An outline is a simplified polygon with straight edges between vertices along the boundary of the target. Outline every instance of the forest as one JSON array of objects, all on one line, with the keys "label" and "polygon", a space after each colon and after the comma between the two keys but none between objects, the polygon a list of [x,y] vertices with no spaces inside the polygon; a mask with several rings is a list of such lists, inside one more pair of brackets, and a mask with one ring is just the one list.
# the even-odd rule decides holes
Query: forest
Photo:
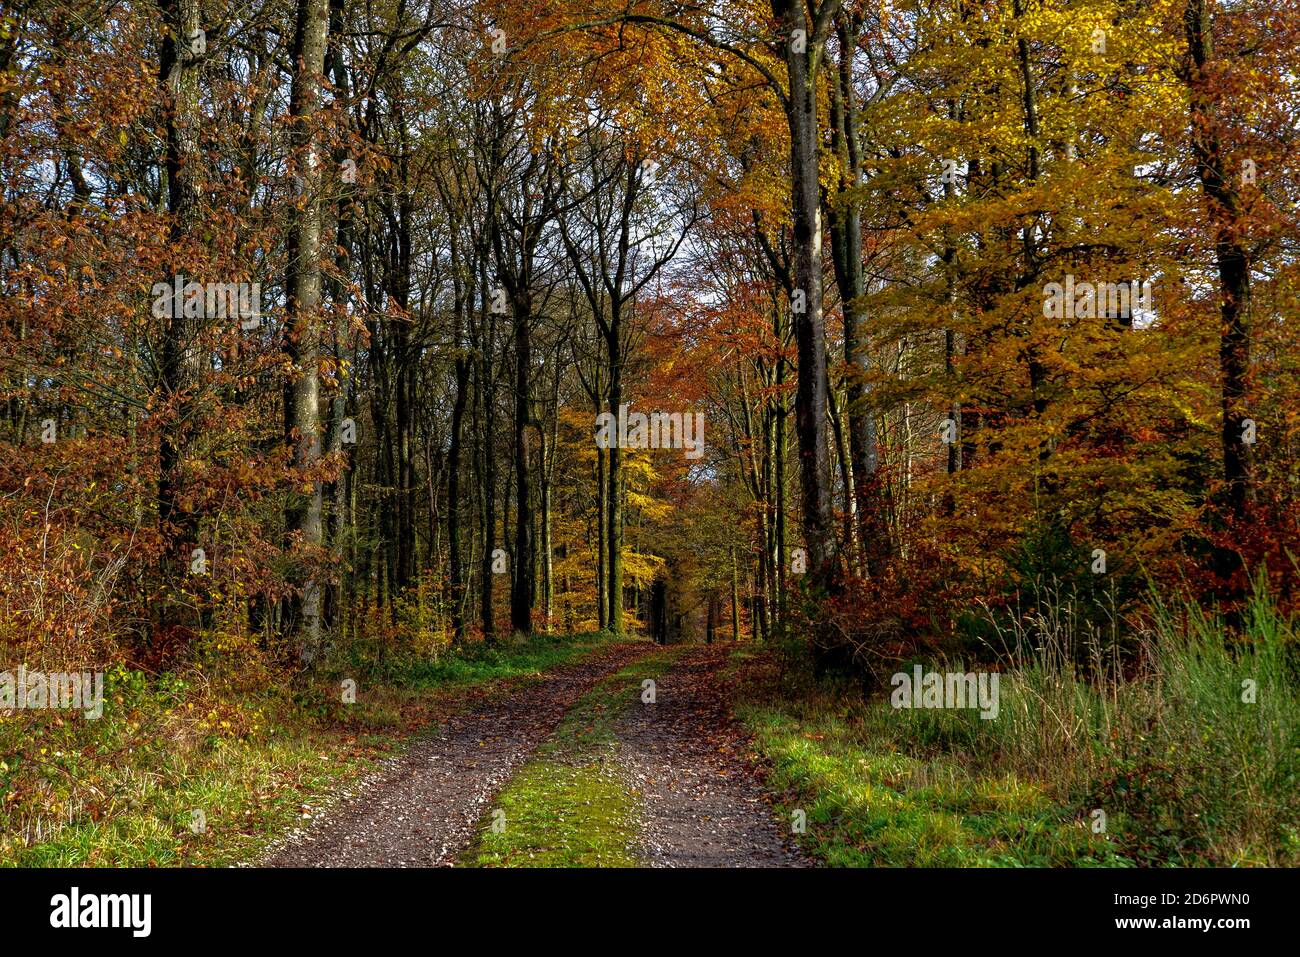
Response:
[{"label": "forest", "polygon": [[0,864],[24,866],[422,865],[514,866],[1300,866],[1300,0],[0,0]]}]

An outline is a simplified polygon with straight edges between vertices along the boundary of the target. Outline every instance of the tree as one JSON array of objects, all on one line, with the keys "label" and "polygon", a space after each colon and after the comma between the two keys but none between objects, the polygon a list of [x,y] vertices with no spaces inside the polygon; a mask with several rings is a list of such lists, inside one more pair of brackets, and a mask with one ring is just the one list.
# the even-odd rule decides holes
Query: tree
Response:
[{"label": "tree", "polygon": [[[307,548],[309,563],[317,558],[309,551],[322,543],[322,493],[320,481],[312,474],[321,456],[319,412],[319,339],[321,295],[321,212],[319,194],[322,181],[322,164],[315,127],[328,30],[328,0],[298,0],[292,54],[294,70],[289,102],[290,142],[301,194],[292,213],[287,244],[285,355],[291,372],[284,394],[284,435],[291,449],[300,487],[285,508],[285,534],[290,544]],[[318,651],[321,632],[321,585],[315,572],[305,572],[298,584],[301,591],[290,597],[286,611],[287,634],[295,644],[300,659],[309,662]]]},{"label": "tree", "polygon": [[[193,552],[198,547],[199,515],[184,499],[184,466],[194,415],[194,394],[201,369],[199,349],[202,322],[186,316],[177,301],[164,314],[166,324],[160,371],[160,385],[164,401],[171,406],[159,440],[158,519],[162,542],[162,568],[167,590],[159,624],[165,628],[179,625],[186,600],[183,582],[190,569]],[[194,240],[201,216],[200,183],[204,172],[199,144],[199,74],[207,43],[200,25],[199,0],[161,0],[164,31],[158,77],[166,110],[164,162],[170,247],[178,254],[171,262],[167,282],[184,270],[185,251]]]}]

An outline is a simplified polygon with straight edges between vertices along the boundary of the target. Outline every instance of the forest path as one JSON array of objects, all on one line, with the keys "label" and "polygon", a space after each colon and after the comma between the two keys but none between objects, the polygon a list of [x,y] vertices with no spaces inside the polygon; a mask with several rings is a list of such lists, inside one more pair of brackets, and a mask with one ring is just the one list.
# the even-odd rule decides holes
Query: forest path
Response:
[{"label": "forest path", "polygon": [[784,827],[766,798],[755,766],[746,756],[746,737],[731,714],[728,669],[731,645],[687,646],[657,683],[655,704],[637,703],[617,727],[617,764],[640,799],[638,857],[651,867],[804,867],[812,864],[790,840],[788,821]]},{"label": "forest path", "polygon": [[260,865],[271,867],[409,867],[452,866],[474,839],[477,825],[491,799],[557,726],[569,709],[596,683],[654,650],[655,644],[641,641],[617,643],[494,696],[475,697],[472,687],[435,730],[414,740],[409,749],[360,785],[344,802],[308,827],[271,846]]}]

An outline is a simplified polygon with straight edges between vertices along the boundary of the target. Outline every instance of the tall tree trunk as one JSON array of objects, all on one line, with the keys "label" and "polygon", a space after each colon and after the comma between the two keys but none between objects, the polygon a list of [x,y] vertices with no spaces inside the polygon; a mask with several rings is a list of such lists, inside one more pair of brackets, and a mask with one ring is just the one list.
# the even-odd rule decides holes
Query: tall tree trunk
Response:
[{"label": "tall tree trunk", "polygon": [[[949,228],[945,227],[943,249],[940,257],[944,268],[945,298],[949,320],[944,333],[944,377],[948,388],[953,391],[957,388],[956,373],[957,341],[955,328],[957,317],[957,246]],[[960,401],[954,399],[949,405],[949,416],[952,422],[952,433],[946,450],[945,471],[951,477],[962,469],[963,431],[963,411]],[[942,505],[943,514],[950,517],[954,514],[956,505],[952,484],[945,489]],[[949,176],[944,182],[943,189],[945,200],[951,202],[956,194],[956,185]],[[949,120],[956,121],[959,117],[957,102],[951,99],[947,102]]]},{"label": "tall tree trunk", "polygon": [[[773,538],[769,551],[770,573],[768,577],[771,634],[782,634],[788,619],[789,572],[791,556],[787,518],[788,501],[787,474],[788,431],[787,427],[788,411],[785,398],[781,394],[773,411],[773,434],[772,473],[769,495],[775,511],[772,527]],[[776,378],[779,385],[784,386],[785,380],[784,362],[779,359]]]},{"label": "tall tree trunk", "polygon": [[[351,347],[351,332],[345,321],[342,332],[335,331],[335,353],[339,361],[339,384],[331,402],[325,449],[327,456],[336,454],[343,450],[344,424],[348,414],[350,392],[353,388],[354,355]],[[344,578],[352,571],[344,561],[343,544],[349,523],[348,503],[355,444],[346,449],[347,464],[342,475],[326,487],[324,495],[328,515],[327,528],[328,541],[337,567],[344,569]],[[343,0],[330,0],[329,10],[330,22],[327,50],[329,72],[333,80],[336,100],[346,102],[350,96],[349,78],[342,52],[341,36],[344,11]],[[353,230],[353,199],[351,191],[344,187],[337,202],[335,248],[335,267],[338,275],[346,277],[350,266]],[[343,577],[330,582],[324,593],[323,627],[331,633],[340,628],[343,600]],[[341,311],[345,311],[349,300],[346,283],[340,280],[332,280],[328,283],[330,298]],[[336,168],[349,157],[340,147],[334,154]]]},{"label": "tall tree trunk", "polygon": [[529,290],[525,288],[517,291],[512,305],[514,314],[515,379],[514,451],[516,483],[516,505],[514,570],[511,595],[511,626],[515,633],[532,634],[532,605],[535,592],[535,568],[531,490],[532,481],[528,445],[530,377],[532,358],[530,321],[532,304]]},{"label": "tall tree trunk", "polygon": [[878,476],[877,436],[866,381],[868,371],[867,328],[868,317],[862,301],[867,291],[862,260],[861,203],[853,191],[862,185],[859,126],[853,68],[858,39],[856,25],[845,16],[838,25],[839,57],[836,75],[831,83],[832,143],[844,169],[829,220],[834,273],[842,304],[844,324],[844,356],[846,367],[846,409],[848,420],[849,452],[858,529],[870,574],[875,572],[891,551],[888,526],[882,519],[882,501],[877,488]]},{"label": "tall tree trunk", "polygon": [[[608,514],[606,522],[607,549],[606,570],[608,588],[607,603],[608,629],[615,634],[623,634],[622,492],[621,450],[618,441],[612,441],[608,451],[607,500]],[[609,390],[609,411],[617,424],[622,396],[622,362],[618,305],[614,302],[608,333],[606,337],[610,379]]]},{"label": "tall tree trunk", "polygon": [[[318,353],[321,294],[320,248],[321,234],[320,188],[321,176],[312,127],[319,100],[319,79],[324,67],[328,19],[328,0],[298,0],[292,58],[294,70],[290,93],[290,139],[302,193],[292,215],[287,245],[287,296],[285,350],[291,372],[285,388],[284,436],[293,449],[293,463],[300,473],[307,473],[320,458]],[[314,573],[301,573],[287,611],[288,635],[303,663],[310,663],[320,644],[321,595]],[[302,486],[291,494],[285,512],[285,537],[310,551],[322,543],[321,484],[303,477]]]},{"label": "tall tree trunk", "polygon": [[[1040,160],[1038,144],[1040,133],[1036,90],[1028,40],[1021,35],[1016,41],[1017,57],[1022,87],[1023,126],[1028,143],[1028,179],[1032,184],[1040,178]],[[1025,331],[1029,340],[1025,353],[1035,416],[1041,420],[1049,407],[1047,389],[1049,372],[1032,326]],[[1018,290],[1026,288],[1036,280],[1040,269],[1038,252],[1037,223],[1026,223],[1021,230],[1021,243],[1024,263],[1014,287]],[[1050,438],[1044,438],[1038,452],[1039,473],[1045,496],[1053,509],[1050,520],[1057,521],[1058,517],[1054,500],[1058,485],[1057,477],[1045,467],[1052,454],[1054,443]],[[1013,9],[1017,18],[1026,15],[1026,0],[1014,0]]]},{"label": "tall tree trunk", "polygon": [[[1207,0],[1188,0],[1185,17],[1190,67],[1186,74],[1190,92],[1192,150],[1214,231],[1214,247],[1220,299],[1220,341],[1219,356],[1222,419],[1220,440],[1223,463],[1223,509],[1226,526],[1242,522],[1254,497],[1252,446],[1243,440],[1243,423],[1250,416],[1246,403],[1249,384],[1251,335],[1249,326],[1251,257],[1246,241],[1238,195],[1225,174],[1226,157],[1220,131],[1220,91],[1215,85],[1226,80],[1213,76],[1214,50],[1212,3]],[[1229,547],[1220,547],[1215,554],[1215,570],[1225,584],[1223,596],[1230,604],[1239,601],[1244,591],[1241,556]]]},{"label": "tall tree trunk", "polygon": [[411,343],[413,317],[409,313],[412,260],[412,235],[413,200],[409,190],[409,176],[404,118],[399,111],[398,122],[402,129],[401,145],[402,153],[397,165],[400,194],[396,216],[396,230],[389,276],[389,292],[393,303],[402,313],[394,322],[394,329],[396,460],[395,516],[396,522],[393,593],[397,596],[411,585],[415,578],[416,559],[415,552],[415,453],[414,410],[418,360]]},{"label": "tall tree trunk", "polygon": [[596,454],[597,520],[597,568],[596,585],[599,627],[603,631],[607,629],[609,624],[606,558],[607,551],[605,531],[608,511],[607,504],[608,488],[605,476],[606,472],[606,461],[605,450],[597,447]]},{"label": "tall tree trunk", "polygon": [[773,0],[772,10],[782,20],[789,89],[787,113],[791,144],[792,222],[795,268],[795,298],[794,319],[798,358],[796,427],[799,443],[803,532],[807,550],[809,586],[815,593],[829,588],[834,574],[834,541],[828,484],[829,454],[827,435],[826,353],[822,293],[822,232],[818,168],[819,131],[816,88],[817,67],[824,42],[825,19],[838,9],[838,0],[824,0],[810,24],[805,3]]},{"label": "tall tree trunk", "polygon": [[482,442],[483,450],[483,538],[484,544],[481,566],[480,613],[482,630],[485,641],[493,641],[495,634],[494,603],[495,582],[494,561],[493,553],[496,549],[496,467],[493,436],[495,422],[494,403],[487,377],[488,360],[484,357],[480,362],[480,382],[479,391],[483,409],[484,437]]},{"label": "tall tree trunk", "polygon": [[552,514],[552,485],[548,455],[549,455],[547,435],[542,431],[540,452],[541,466],[540,494],[541,514],[540,522],[541,538],[543,589],[543,610],[546,633],[551,632],[552,628],[554,590],[553,571]]},{"label": "tall tree trunk", "polygon": [[[294,71],[290,93],[290,143],[301,195],[292,215],[287,245],[285,353],[291,370],[284,397],[284,433],[293,451],[293,463],[300,472],[308,472],[320,458],[318,355],[321,294],[320,247],[321,234],[320,191],[320,167],[312,127],[319,97],[319,77],[324,67],[328,18],[326,0],[299,0],[292,53]],[[302,663],[310,663],[320,644],[321,592],[313,573],[298,571],[294,585],[299,589],[289,599],[282,621]],[[290,494],[285,513],[286,542],[310,551],[322,542],[322,491],[319,482],[306,480]],[[317,558],[309,554],[308,563]]]},{"label": "tall tree trunk", "polygon": [[448,498],[447,511],[453,641],[458,644],[465,640],[465,597],[466,585],[465,564],[462,552],[461,512],[460,501],[461,496],[460,479],[463,437],[463,424],[469,393],[470,360],[464,353],[464,313],[467,305],[463,283],[457,278],[454,282],[454,320],[456,344],[455,373],[455,395],[453,401],[448,457]]},{"label": "tall tree trunk", "polygon": [[[192,553],[198,545],[199,516],[181,495],[183,467],[194,413],[192,392],[197,385],[199,366],[196,341],[201,322],[183,317],[179,302],[173,301],[162,350],[160,385],[164,400],[173,403],[172,411],[162,425],[159,448],[158,518],[163,550],[161,562],[166,594],[160,608],[158,625],[163,628],[180,624],[192,602],[186,596],[183,582],[191,567]],[[182,257],[172,263],[166,280],[170,285],[183,268],[183,250],[199,224],[202,165],[199,141],[199,56],[194,45],[200,33],[199,0],[160,0],[160,9],[166,26],[160,60],[159,81],[166,107],[164,156],[170,247]]]}]

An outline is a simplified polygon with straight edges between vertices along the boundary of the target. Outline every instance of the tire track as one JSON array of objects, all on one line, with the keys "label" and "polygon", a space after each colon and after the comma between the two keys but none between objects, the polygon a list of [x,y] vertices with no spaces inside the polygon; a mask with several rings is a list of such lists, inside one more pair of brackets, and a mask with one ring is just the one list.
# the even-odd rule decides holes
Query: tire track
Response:
[{"label": "tire track", "polygon": [[474,839],[476,825],[502,787],[558,725],[567,711],[596,683],[656,648],[649,641],[614,644],[573,664],[563,666],[502,695],[475,700],[472,706],[450,715],[433,732],[416,738],[405,753],[388,761],[383,769],[356,785],[340,805],[315,822],[270,846],[259,867],[414,867],[451,866]]},{"label": "tire track", "polygon": [[730,713],[728,688],[722,673],[730,657],[727,645],[694,646],[682,654],[656,687],[656,704],[639,704],[619,726],[618,761],[631,785],[642,798],[640,856],[651,867],[804,867],[813,865],[793,844],[765,796],[756,767],[746,758],[746,737]]}]

